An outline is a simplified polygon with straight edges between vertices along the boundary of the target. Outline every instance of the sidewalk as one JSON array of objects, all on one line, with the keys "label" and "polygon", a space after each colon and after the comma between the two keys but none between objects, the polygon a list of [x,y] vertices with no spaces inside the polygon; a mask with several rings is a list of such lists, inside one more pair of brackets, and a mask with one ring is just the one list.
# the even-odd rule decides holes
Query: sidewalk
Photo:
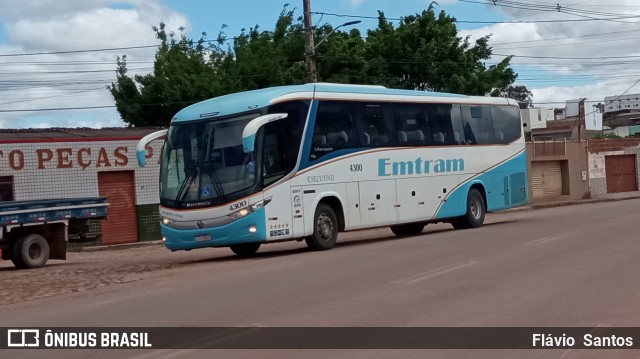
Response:
[{"label": "sidewalk", "polygon": [[67,252],[94,252],[112,250],[123,250],[133,248],[146,247],[151,246],[160,245],[164,242],[161,240],[154,241],[149,241],[129,243],[121,244],[105,245],[86,247],[67,248]]},{"label": "sidewalk", "polygon": [[631,195],[629,196],[614,198],[606,198],[584,199],[567,199],[547,201],[542,201],[533,203],[523,206],[506,210],[500,212],[524,211],[549,208],[568,206],[584,204],[588,204],[597,203],[618,201],[625,200],[640,199],[640,195]]}]

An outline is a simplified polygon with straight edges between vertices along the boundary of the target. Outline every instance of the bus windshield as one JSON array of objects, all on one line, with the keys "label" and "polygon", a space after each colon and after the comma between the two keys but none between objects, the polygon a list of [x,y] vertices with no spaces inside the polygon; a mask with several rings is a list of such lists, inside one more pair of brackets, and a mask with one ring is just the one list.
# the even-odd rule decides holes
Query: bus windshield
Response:
[{"label": "bus windshield", "polygon": [[160,198],[163,205],[175,208],[191,208],[207,206],[233,199],[240,196],[247,195],[246,191],[256,185],[255,169],[251,166],[253,159],[251,154],[245,154],[242,147],[242,133],[244,128],[251,119],[260,115],[257,113],[228,119],[172,125],[169,129],[163,151],[160,175]]}]

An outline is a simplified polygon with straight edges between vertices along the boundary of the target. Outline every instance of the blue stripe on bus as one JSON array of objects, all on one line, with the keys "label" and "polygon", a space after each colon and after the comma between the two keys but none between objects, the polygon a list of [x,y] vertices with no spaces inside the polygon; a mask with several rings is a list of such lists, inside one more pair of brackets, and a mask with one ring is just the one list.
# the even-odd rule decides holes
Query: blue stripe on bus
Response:
[{"label": "blue stripe on bus", "polygon": [[[510,192],[505,192],[505,181],[509,181],[512,175],[523,173],[525,181],[522,185],[527,189],[526,178],[526,154],[524,151],[507,161],[469,180],[454,190],[447,198],[435,215],[435,219],[441,219],[455,217],[465,215],[467,195],[471,187],[476,184],[480,185],[485,189],[487,210],[490,212],[504,209],[527,203],[528,199],[528,193],[522,194],[522,201],[515,203],[505,200],[506,196],[511,196]],[[521,191],[519,182],[517,188],[510,188],[510,191]]]}]

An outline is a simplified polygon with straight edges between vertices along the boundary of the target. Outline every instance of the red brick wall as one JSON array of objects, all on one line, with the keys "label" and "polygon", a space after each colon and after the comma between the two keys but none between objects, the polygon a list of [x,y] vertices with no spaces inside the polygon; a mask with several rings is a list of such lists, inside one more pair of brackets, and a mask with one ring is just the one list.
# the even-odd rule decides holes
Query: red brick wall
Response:
[{"label": "red brick wall", "polygon": [[614,151],[621,151],[625,149],[625,148],[640,147],[640,138],[625,138],[621,139],[592,139],[588,140],[587,148],[590,153],[596,153]]}]

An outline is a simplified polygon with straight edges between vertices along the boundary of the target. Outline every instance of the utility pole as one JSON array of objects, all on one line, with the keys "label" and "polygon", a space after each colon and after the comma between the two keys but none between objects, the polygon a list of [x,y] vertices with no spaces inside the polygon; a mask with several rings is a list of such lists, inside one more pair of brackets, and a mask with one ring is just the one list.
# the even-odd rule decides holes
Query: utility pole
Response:
[{"label": "utility pole", "polygon": [[309,77],[312,82],[317,82],[316,60],[315,55],[315,50],[313,30],[312,24],[311,9],[311,5],[310,0],[303,0],[304,24],[306,37],[305,46],[305,52],[307,67],[309,73]]},{"label": "utility pole", "polygon": [[581,142],[581,130],[582,126],[585,121],[585,111],[584,107],[585,99],[581,98],[579,102],[579,107],[578,126],[578,141]]}]

